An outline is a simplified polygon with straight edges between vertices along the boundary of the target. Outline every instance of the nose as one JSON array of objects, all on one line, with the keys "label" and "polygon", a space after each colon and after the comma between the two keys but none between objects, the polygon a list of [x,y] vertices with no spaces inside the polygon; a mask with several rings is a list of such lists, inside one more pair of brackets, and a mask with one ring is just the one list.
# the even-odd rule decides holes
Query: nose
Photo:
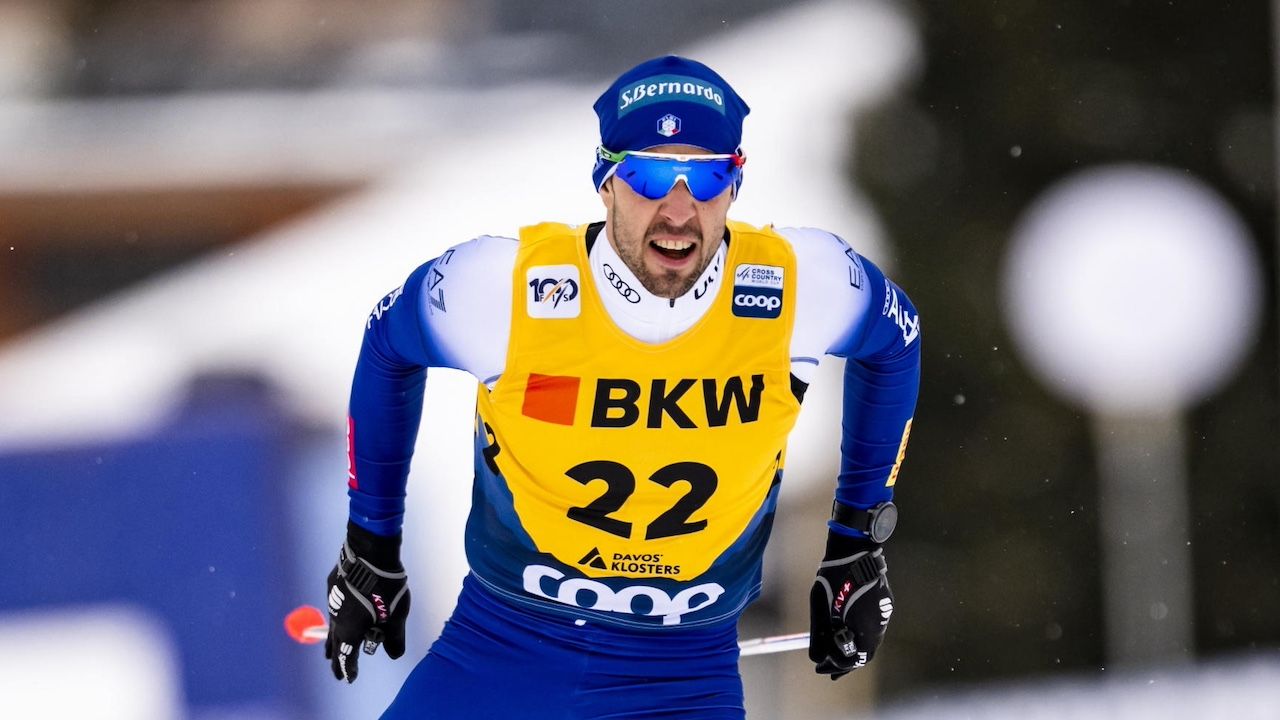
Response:
[{"label": "nose", "polygon": [[658,212],[668,221],[678,227],[683,225],[696,216],[696,202],[684,180],[679,180],[663,200]]}]

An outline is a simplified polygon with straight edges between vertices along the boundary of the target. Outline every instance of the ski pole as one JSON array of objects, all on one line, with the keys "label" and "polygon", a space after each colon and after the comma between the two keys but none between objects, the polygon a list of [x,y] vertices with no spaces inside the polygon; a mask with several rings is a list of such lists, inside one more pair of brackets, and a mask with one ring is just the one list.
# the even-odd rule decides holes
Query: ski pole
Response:
[{"label": "ski pole", "polygon": [[[293,640],[302,644],[314,644],[323,641],[327,636],[328,629],[324,615],[319,609],[313,606],[304,605],[297,608],[287,615],[284,622],[286,631]],[[756,638],[738,641],[740,656],[763,655],[808,648],[810,633],[794,633]]]}]

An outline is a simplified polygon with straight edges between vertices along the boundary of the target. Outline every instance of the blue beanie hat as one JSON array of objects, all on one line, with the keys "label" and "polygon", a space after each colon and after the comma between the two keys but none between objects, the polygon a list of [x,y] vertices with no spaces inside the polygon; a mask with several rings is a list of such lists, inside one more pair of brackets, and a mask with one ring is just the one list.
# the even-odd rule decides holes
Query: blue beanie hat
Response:
[{"label": "blue beanie hat", "polygon": [[[743,118],[751,111],[729,84],[714,71],[701,63],[673,55],[646,61],[624,73],[601,95],[594,105],[600,124],[601,146],[612,152],[635,151],[668,144],[691,145],[719,155],[737,152],[741,142]],[[598,191],[615,163],[597,155],[592,177]]]}]

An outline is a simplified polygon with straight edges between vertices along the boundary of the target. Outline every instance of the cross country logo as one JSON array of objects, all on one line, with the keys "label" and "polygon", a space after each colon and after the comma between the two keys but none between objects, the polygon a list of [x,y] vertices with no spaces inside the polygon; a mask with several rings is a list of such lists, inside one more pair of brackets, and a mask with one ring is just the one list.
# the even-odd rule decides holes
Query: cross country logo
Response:
[{"label": "cross country logo", "polygon": [[732,307],[734,316],[767,319],[780,318],[783,302],[784,271],[781,267],[751,264],[741,264],[735,268]]}]

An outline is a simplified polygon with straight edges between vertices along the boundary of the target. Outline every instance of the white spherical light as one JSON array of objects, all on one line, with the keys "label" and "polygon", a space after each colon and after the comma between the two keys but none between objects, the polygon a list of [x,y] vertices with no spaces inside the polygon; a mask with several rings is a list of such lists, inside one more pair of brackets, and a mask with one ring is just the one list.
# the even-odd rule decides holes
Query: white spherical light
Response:
[{"label": "white spherical light", "polygon": [[1083,171],[1054,185],[1032,204],[1016,227],[1002,278],[1004,310],[1020,353],[1047,385],[1068,399],[1091,409],[1112,414],[1159,412],[1180,408],[1206,395],[1231,374],[1257,333],[1261,277],[1257,258],[1245,226],[1229,205],[1209,187],[1183,172],[1153,166],[1121,165]]}]

